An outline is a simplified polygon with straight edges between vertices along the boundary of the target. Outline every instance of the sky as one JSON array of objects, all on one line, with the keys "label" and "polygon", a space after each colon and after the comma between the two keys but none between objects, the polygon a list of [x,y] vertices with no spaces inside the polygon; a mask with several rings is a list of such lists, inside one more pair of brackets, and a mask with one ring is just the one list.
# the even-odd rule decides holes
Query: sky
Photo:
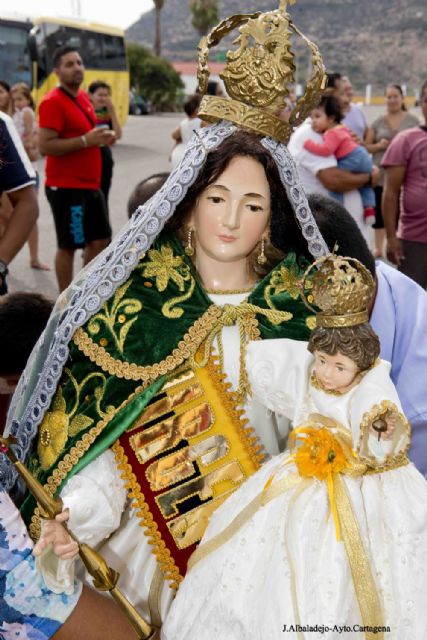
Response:
[{"label": "sky", "polygon": [[[141,14],[151,9],[154,6],[152,0],[111,0],[106,2],[105,0],[36,0],[13,0],[8,7],[8,16],[10,15],[12,6],[14,12],[30,17],[34,16],[34,7],[37,6],[37,16],[57,16],[68,17],[80,15],[81,18],[102,23],[110,24],[124,29],[137,21]],[[4,15],[2,11],[0,15]]]}]

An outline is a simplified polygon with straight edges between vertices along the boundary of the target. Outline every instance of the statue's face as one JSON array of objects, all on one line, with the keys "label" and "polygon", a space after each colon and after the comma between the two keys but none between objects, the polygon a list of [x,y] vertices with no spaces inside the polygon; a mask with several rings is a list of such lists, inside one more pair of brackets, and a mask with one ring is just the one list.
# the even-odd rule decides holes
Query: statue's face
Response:
[{"label": "statue's face", "polygon": [[359,371],[355,362],[347,356],[338,352],[336,355],[330,355],[321,351],[314,351],[314,369],[316,376],[326,389],[337,391],[343,393],[347,391],[354,381]]},{"label": "statue's face", "polygon": [[247,258],[261,239],[267,237],[270,215],[270,190],[263,166],[252,158],[240,156],[234,158],[216,181],[201,193],[190,218],[190,225],[194,230],[197,261],[208,259],[220,262],[237,262]]}]

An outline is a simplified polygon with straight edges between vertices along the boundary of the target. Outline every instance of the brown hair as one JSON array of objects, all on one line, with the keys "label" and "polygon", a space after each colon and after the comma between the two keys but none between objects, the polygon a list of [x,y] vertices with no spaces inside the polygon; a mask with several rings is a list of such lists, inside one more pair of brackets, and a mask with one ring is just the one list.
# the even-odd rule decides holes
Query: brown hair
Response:
[{"label": "brown hair", "polygon": [[24,95],[24,96],[29,102],[31,109],[35,110],[35,104],[29,87],[25,82],[21,82],[13,85],[10,91],[12,99],[13,101],[13,93],[20,93]]},{"label": "brown hair", "polygon": [[404,93],[402,88],[401,85],[397,84],[388,84],[385,90],[385,96],[389,88],[393,88],[397,90],[400,94],[403,100],[402,102],[402,106],[401,107],[402,111],[407,111],[407,108],[404,102]]},{"label": "brown hair", "polygon": [[271,271],[283,257],[283,253],[274,246],[275,231],[282,226],[282,221],[289,216],[294,218],[294,214],[281,181],[276,164],[269,151],[261,144],[260,137],[250,132],[243,130],[237,130],[222,143],[219,147],[208,154],[205,164],[195,183],[189,189],[185,197],[178,206],[173,216],[167,223],[165,228],[175,232],[184,245],[187,237],[187,223],[201,193],[217,179],[226,169],[232,159],[239,156],[252,158],[263,166],[269,184],[271,204],[270,233],[271,241],[266,243],[265,252],[267,263],[263,265],[259,265],[256,259],[260,252],[261,238],[250,257],[251,268],[258,276],[262,277]]},{"label": "brown hair", "polygon": [[330,328],[319,327],[313,330],[310,337],[308,345],[308,349],[313,355],[315,351],[321,351],[334,357],[338,352],[352,359],[356,364],[361,372],[370,368],[374,364],[380,353],[380,343],[378,337],[368,323],[362,324],[350,327]]}]

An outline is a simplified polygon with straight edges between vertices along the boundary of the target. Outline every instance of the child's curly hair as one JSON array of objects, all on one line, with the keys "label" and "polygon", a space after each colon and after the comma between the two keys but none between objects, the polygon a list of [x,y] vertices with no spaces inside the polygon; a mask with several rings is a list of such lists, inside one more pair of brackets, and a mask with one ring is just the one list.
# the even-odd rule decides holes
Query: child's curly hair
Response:
[{"label": "child's curly hair", "polygon": [[338,352],[352,359],[357,365],[360,371],[364,371],[370,368],[374,364],[380,353],[380,343],[378,337],[368,323],[358,325],[349,327],[331,328],[319,327],[314,329],[310,337],[308,345],[308,349],[312,354],[316,351],[321,351],[329,355],[336,355]]}]

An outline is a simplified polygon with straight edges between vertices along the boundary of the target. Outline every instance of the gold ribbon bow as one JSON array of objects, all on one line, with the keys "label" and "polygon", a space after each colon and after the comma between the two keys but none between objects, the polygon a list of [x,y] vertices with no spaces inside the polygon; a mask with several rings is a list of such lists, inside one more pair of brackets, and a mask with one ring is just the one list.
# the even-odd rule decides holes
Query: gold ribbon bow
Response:
[{"label": "gold ribbon bow", "polygon": [[222,308],[222,313],[213,328],[207,336],[201,349],[201,358],[194,355],[191,359],[191,366],[205,367],[209,359],[213,343],[216,337],[221,367],[223,370],[224,358],[223,344],[221,334],[223,328],[237,324],[239,330],[240,344],[240,351],[239,364],[240,370],[239,377],[238,394],[243,402],[246,395],[250,395],[250,386],[247,373],[245,361],[246,347],[250,339],[247,328],[247,320],[249,316],[262,315],[268,319],[272,324],[280,324],[291,319],[294,315],[289,312],[262,308],[247,302],[243,302],[238,305],[225,304]]}]

